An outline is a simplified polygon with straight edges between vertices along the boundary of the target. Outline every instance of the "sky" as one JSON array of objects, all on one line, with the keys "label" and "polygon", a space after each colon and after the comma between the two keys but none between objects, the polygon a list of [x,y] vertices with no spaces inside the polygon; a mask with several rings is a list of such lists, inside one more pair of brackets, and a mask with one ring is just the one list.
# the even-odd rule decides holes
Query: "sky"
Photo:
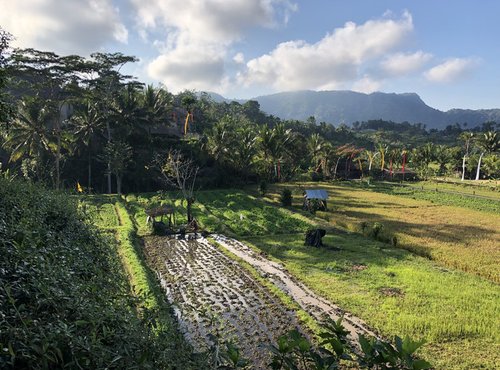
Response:
[{"label": "sky", "polygon": [[124,70],[146,83],[162,84],[173,93],[185,90],[208,91],[219,93],[228,98],[249,98],[283,91],[304,90],[352,90],[367,93],[379,91],[390,93],[416,92],[428,105],[441,110],[456,108],[500,108],[500,1],[495,0],[168,0],[0,0],[0,26],[15,36],[14,47],[28,47],[55,52],[61,55],[76,54],[87,56],[94,52],[120,52],[138,57],[139,61]]}]

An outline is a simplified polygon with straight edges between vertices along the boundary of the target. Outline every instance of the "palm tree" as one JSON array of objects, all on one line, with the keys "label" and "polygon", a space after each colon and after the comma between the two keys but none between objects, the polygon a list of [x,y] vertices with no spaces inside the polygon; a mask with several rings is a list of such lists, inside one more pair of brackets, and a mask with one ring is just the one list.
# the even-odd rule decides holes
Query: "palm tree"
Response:
[{"label": "palm tree", "polygon": [[206,137],[206,142],[204,146],[210,155],[217,161],[224,161],[226,154],[231,146],[231,131],[236,128],[231,124],[232,118],[228,116],[224,116],[221,120],[214,124],[208,133]]},{"label": "palm tree", "polygon": [[255,158],[257,151],[257,136],[251,126],[245,125],[237,131],[236,136],[239,139],[233,140],[233,144],[232,146],[234,150],[233,154],[230,157],[233,164],[238,170],[242,172],[246,182],[247,173],[250,169]]},{"label": "palm tree", "polygon": [[479,180],[480,176],[480,172],[482,157],[483,159],[484,154],[493,153],[497,151],[500,147],[500,138],[497,132],[489,131],[480,136],[477,143],[481,151],[480,157],[479,158],[475,180]]},{"label": "palm tree", "polygon": [[[293,144],[294,137],[291,129],[287,129],[283,123],[278,123],[273,129],[263,125],[258,134],[261,151],[261,159],[267,169],[268,175],[271,179],[273,170],[278,164],[282,163],[288,154],[289,149]],[[276,173],[278,180],[280,176]]]},{"label": "palm tree", "polygon": [[151,144],[151,127],[155,127],[163,124],[164,125],[168,123],[168,115],[172,108],[173,100],[172,94],[162,88],[155,88],[151,85],[148,85],[144,90],[142,94],[140,103],[144,113],[148,129],[148,139]]},{"label": "palm tree", "polygon": [[311,163],[316,173],[321,166],[324,156],[323,150],[325,145],[325,139],[317,133],[313,133],[307,140],[307,146],[311,159]]},{"label": "palm tree", "polygon": [[462,162],[462,174],[461,181],[464,181],[465,177],[466,164],[466,160],[469,156],[470,145],[472,140],[474,136],[474,133],[466,131],[460,134],[459,139],[463,141],[464,143],[464,154]]},{"label": "palm tree", "polygon": [[88,189],[92,189],[92,139],[105,128],[105,121],[97,104],[87,101],[85,105],[72,116],[71,121],[74,129],[73,132],[80,141],[87,147],[88,173]]},{"label": "palm tree", "polygon": [[446,171],[446,165],[450,162],[451,158],[449,148],[444,145],[437,145],[435,148],[435,158],[439,166],[439,170],[438,171],[439,175],[444,175]]},{"label": "palm tree", "polygon": [[6,147],[11,148],[10,160],[15,162],[24,157],[33,160],[36,164],[34,170],[37,177],[40,177],[41,163],[45,154],[54,154],[56,149],[55,139],[48,127],[55,117],[55,113],[47,104],[37,97],[33,98],[26,98],[20,102],[19,110],[16,118],[8,133],[5,143]]},{"label": "palm tree", "polygon": [[429,165],[434,159],[434,145],[430,142],[420,147],[412,149],[412,161],[418,171],[420,176],[425,179],[429,176]]}]

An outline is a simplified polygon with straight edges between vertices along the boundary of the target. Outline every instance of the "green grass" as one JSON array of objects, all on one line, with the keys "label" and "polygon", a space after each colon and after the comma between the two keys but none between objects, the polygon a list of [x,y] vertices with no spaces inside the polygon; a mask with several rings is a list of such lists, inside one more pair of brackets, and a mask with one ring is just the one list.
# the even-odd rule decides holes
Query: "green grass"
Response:
[{"label": "green grass", "polygon": [[[193,355],[192,350],[179,331],[169,305],[166,301],[164,293],[154,276],[153,272],[146,265],[136,237],[136,227],[122,199],[115,196],[100,196],[98,197],[87,197],[86,202],[93,215],[96,225],[104,231],[112,233],[116,240],[117,251],[124,269],[127,275],[131,291],[136,298],[138,314],[144,319],[152,320],[151,328],[162,345],[165,355],[170,357],[172,364],[177,362],[177,366],[189,368],[196,368],[199,364]],[[141,216],[139,213],[139,221]]]},{"label": "green grass", "polygon": [[[212,232],[216,232],[242,236],[249,235],[283,234],[293,232],[302,232],[310,228],[310,221],[285,209],[276,208],[240,190],[221,190],[219,191],[201,191],[196,194],[196,201],[193,206],[193,214],[203,228]],[[182,205],[177,193],[130,195],[126,197],[127,205],[138,228],[139,235],[145,235],[151,232],[150,226],[146,225],[146,216],[144,210],[164,204],[175,204],[177,209],[176,214],[176,222],[178,226],[187,223],[187,218],[185,209]]]},{"label": "green grass", "polygon": [[[399,195],[385,194],[346,184],[341,185],[313,184],[317,187],[327,187],[331,197],[330,209],[314,217],[301,211],[297,206],[301,196],[295,192],[295,207],[291,209],[277,208],[279,188],[273,188],[265,200],[238,190],[206,191],[198,193],[193,211],[195,216],[206,229],[213,232],[222,232],[247,241],[284,264],[291,273],[321,295],[363,319],[372,327],[387,337],[408,335],[414,338],[423,338],[428,342],[420,353],[439,369],[468,369],[500,367],[498,354],[500,338],[500,288],[494,283],[479,276],[493,277],[498,267],[495,263],[497,232],[495,228],[495,214],[445,206],[427,201]],[[352,231],[359,231],[360,222],[383,222],[385,233],[397,235],[399,243],[406,243],[417,252],[434,257],[435,262],[358,234],[344,231],[334,234],[335,227],[342,226]],[[175,201],[175,193],[127,196],[127,206],[137,222],[145,223],[144,208]],[[326,244],[341,250],[307,248],[303,246],[304,231],[314,226],[327,227],[329,234],[325,239]],[[179,208],[178,219],[185,223],[185,212]],[[457,270],[457,268],[474,273],[478,276]]]},{"label": "green grass", "polygon": [[[275,186],[270,194],[270,201],[278,204],[277,198],[282,186],[290,186],[297,189],[299,185],[306,187],[323,188],[329,192],[328,211],[316,213],[325,223],[368,235],[376,222],[384,226],[378,238],[390,242],[395,238],[397,246],[434,260],[448,268],[454,268],[484,277],[498,283],[500,279],[500,235],[498,226],[500,222],[500,213],[495,213],[445,205],[415,197],[398,195],[391,192],[377,191],[378,185],[367,187],[358,183],[344,182],[342,183],[306,183]],[[294,203],[295,210],[300,211],[301,194],[295,190]],[[310,219],[318,220],[309,214]]]},{"label": "green grass", "polygon": [[[407,197],[414,199],[430,201],[437,204],[461,207],[479,211],[488,212],[496,214],[500,214],[500,198],[499,193],[493,191],[485,190],[468,190],[460,189],[457,185],[443,184],[438,184],[426,182],[424,183],[410,184],[412,187],[407,187],[376,182],[368,186],[362,183],[357,185],[372,191]],[[478,197],[472,197],[477,191],[477,195],[486,196],[493,199],[486,199]],[[462,192],[470,195],[452,194],[448,192]],[[421,187],[418,189],[412,188],[413,186]]]},{"label": "green grass", "polygon": [[[426,339],[427,343],[422,353],[424,357],[440,368],[493,368],[497,367],[500,336],[500,290],[498,286],[482,279],[458,271],[446,270],[427,260],[400,249],[389,248],[384,244],[352,234],[329,235],[323,239],[326,245],[340,249],[303,247],[303,234],[274,237],[269,236],[246,238],[250,243],[284,264],[291,273],[321,295],[367,321],[370,326],[386,336],[400,335]],[[459,359],[455,355],[461,352]]]}]

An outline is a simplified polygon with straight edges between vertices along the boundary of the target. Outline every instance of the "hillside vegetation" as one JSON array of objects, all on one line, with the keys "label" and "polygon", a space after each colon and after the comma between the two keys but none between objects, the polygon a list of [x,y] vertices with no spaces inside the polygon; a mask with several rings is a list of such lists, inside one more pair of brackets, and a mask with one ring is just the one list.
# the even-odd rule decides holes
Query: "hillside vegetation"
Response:
[{"label": "hillside vegetation", "polygon": [[66,195],[53,193],[25,183],[0,179],[0,348],[0,368],[31,369],[67,368],[120,369],[133,367],[137,368],[166,369],[186,362],[186,352],[173,347],[175,333],[158,330],[154,323],[156,319],[155,312],[141,306],[141,315],[136,311],[140,298],[131,296],[127,278],[116,252],[113,240],[102,237],[77,208],[77,203]]}]

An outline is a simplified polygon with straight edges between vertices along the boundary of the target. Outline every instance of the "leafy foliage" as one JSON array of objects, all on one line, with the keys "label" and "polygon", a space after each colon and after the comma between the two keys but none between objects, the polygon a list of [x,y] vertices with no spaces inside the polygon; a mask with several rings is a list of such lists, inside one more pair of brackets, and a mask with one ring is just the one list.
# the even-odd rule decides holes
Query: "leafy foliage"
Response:
[{"label": "leafy foliage", "polygon": [[30,369],[69,368],[117,369],[134,367],[147,368],[167,368],[172,365],[173,353],[165,350],[166,332],[158,334],[153,331],[154,315],[146,310],[140,319],[135,312],[136,300],[129,295],[129,288],[115,252],[108,240],[99,235],[93,227],[89,226],[84,216],[77,211],[75,202],[64,195],[58,195],[18,181],[10,181],[0,178],[0,300],[0,368]]}]

